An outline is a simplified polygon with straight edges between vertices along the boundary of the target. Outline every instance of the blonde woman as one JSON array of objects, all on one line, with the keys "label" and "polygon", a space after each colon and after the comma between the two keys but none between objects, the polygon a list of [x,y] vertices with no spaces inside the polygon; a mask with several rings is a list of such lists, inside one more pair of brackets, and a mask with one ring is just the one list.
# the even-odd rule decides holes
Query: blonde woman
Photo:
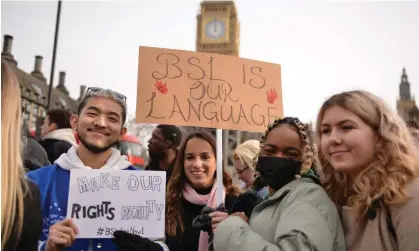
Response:
[{"label": "blonde woman", "polygon": [[7,64],[2,59],[1,66],[1,137],[2,142],[1,159],[1,218],[2,222],[1,231],[1,251],[7,251],[22,250],[29,251],[33,251],[37,250],[37,244],[41,231],[42,224],[40,207],[39,192],[38,188],[32,183],[28,183],[25,178],[21,154],[21,106],[19,85],[16,77]]},{"label": "blonde woman", "polygon": [[257,140],[247,140],[236,148],[233,155],[234,161],[234,167],[237,173],[240,180],[244,182],[245,186],[244,189],[252,191],[256,193],[257,197],[263,199],[268,195],[268,190],[266,186],[259,179],[255,179],[255,160],[260,151],[260,142]]},{"label": "blonde woman", "polygon": [[399,116],[389,109],[383,100],[372,94],[364,91],[351,91],[337,94],[329,98],[322,106],[318,115],[316,130],[321,147],[319,158],[323,166],[323,181],[326,191],[340,210],[345,233],[347,250],[358,251],[387,250],[410,251],[419,250],[419,184],[418,175],[419,161],[413,141],[406,125]]}]

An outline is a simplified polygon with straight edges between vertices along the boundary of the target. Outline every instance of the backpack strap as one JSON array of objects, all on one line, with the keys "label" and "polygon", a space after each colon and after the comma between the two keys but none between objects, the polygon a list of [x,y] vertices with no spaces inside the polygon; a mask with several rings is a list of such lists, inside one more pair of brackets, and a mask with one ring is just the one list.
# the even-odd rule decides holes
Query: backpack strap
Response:
[{"label": "backpack strap", "polygon": [[388,229],[390,233],[394,239],[397,245],[397,236],[391,216],[390,208],[384,202],[381,204],[383,204],[386,215],[386,218]]}]

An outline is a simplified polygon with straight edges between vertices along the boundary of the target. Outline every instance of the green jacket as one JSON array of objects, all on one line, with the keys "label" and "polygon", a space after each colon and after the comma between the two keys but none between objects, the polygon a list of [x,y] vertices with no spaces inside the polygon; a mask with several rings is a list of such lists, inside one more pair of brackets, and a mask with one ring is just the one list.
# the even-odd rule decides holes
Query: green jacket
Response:
[{"label": "green jacket", "polygon": [[244,251],[248,250],[257,251],[339,251],[345,251],[345,239],[343,230],[337,209],[322,187],[315,183],[312,179],[304,177],[293,181],[283,187],[269,198],[258,205],[253,211],[249,224],[245,223],[240,217],[236,216],[229,217],[220,223],[215,231],[214,240],[214,245],[215,251]]}]

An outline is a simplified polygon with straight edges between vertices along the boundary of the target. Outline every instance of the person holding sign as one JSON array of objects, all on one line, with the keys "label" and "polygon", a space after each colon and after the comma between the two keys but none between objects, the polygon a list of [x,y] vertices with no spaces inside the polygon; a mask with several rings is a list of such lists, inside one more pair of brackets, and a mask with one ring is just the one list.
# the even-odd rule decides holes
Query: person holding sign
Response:
[{"label": "person holding sign", "polygon": [[126,97],[121,94],[107,89],[95,88],[90,87],[79,104],[77,116],[71,116],[71,125],[78,135],[80,142],[79,146],[73,146],[67,153],[60,156],[54,164],[28,173],[28,178],[38,184],[41,191],[43,218],[43,232],[40,242],[39,251],[78,251],[82,250],[117,251],[118,249],[111,239],[77,239],[78,230],[70,218],[66,219],[69,189],[70,171],[80,169],[88,170],[95,169],[122,170],[137,170],[127,160],[125,156],[121,156],[120,152],[112,147],[126,132],[124,125],[126,118]]},{"label": "person holding sign", "polygon": [[[233,206],[236,201],[240,191],[237,187],[233,186],[231,177],[225,170],[223,173],[223,182],[224,186],[221,188],[216,187],[216,141],[210,133],[204,132],[196,132],[189,135],[180,147],[177,160],[173,172],[172,177],[169,182],[166,201],[167,203],[166,226],[166,243],[171,251],[207,251],[209,244],[209,237],[207,232],[200,231],[200,229],[192,227],[192,222],[197,216],[201,214],[201,210],[206,206],[214,209],[218,206],[216,203],[216,195],[217,189],[223,189],[225,198],[224,203],[227,209]],[[143,238],[126,233],[125,234],[118,231],[115,235],[121,236],[126,246],[130,246],[130,250],[155,251],[146,243],[144,244]],[[215,212],[210,215],[212,218],[212,228],[215,228],[221,221],[227,217],[227,213],[223,212]],[[130,243],[138,243],[134,246]]]},{"label": "person holding sign", "polygon": [[225,251],[229,250],[242,251],[248,250],[257,251],[304,251],[340,251],[346,250],[344,234],[337,209],[321,185],[312,168],[316,155],[316,148],[311,139],[308,126],[302,123],[296,118],[287,117],[275,120],[273,124],[269,126],[261,141],[261,151],[256,166],[256,170],[259,174],[261,179],[267,184],[271,194],[270,198],[264,201],[255,207],[249,220],[243,213],[236,213],[221,222],[215,230],[214,241],[214,247],[216,251]]}]

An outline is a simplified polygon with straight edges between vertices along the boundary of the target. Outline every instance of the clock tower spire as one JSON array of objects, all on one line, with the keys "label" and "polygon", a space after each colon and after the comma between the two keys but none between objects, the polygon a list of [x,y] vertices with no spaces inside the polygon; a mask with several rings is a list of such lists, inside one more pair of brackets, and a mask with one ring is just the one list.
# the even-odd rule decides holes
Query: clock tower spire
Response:
[{"label": "clock tower spire", "polygon": [[239,52],[239,22],[237,17],[237,13],[235,5],[233,1],[202,1],[200,12],[197,17],[197,27],[196,50],[199,52],[215,53],[227,55],[238,56]]},{"label": "clock tower spire", "polygon": [[401,80],[399,86],[399,98],[397,101],[397,111],[400,116],[407,122],[414,122],[419,123],[419,110],[417,106],[414,98],[411,94],[410,83],[409,83],[405,68],[403,68],[402,71]]},{"label": "clock tower spire", "polygon": [[[237,10],[234,1],[201,1],[200,11],[197,17],[196,51],[200,52],[221,54],[233,56],[239,56],[240,32],[240,24],[238,19]],[[243,141],[252,138],[261,138],[258,133],[245,132],[232,130],[223,130],[223,165],[227,167],[233,165],[233,158],[232,154],[234,149]],[[237,175],[233,168],[233,180],[237,181]],[[215,129],[211,131],[215,134]]]},{"label": "clock tower spire", "polygon": [[401,99],[406,100],[411,100],[410,84],[408,81],[408,79],[405,68],[403,68],[401,77],[401,81],[399,86],[400,92],[399,94]]}]

